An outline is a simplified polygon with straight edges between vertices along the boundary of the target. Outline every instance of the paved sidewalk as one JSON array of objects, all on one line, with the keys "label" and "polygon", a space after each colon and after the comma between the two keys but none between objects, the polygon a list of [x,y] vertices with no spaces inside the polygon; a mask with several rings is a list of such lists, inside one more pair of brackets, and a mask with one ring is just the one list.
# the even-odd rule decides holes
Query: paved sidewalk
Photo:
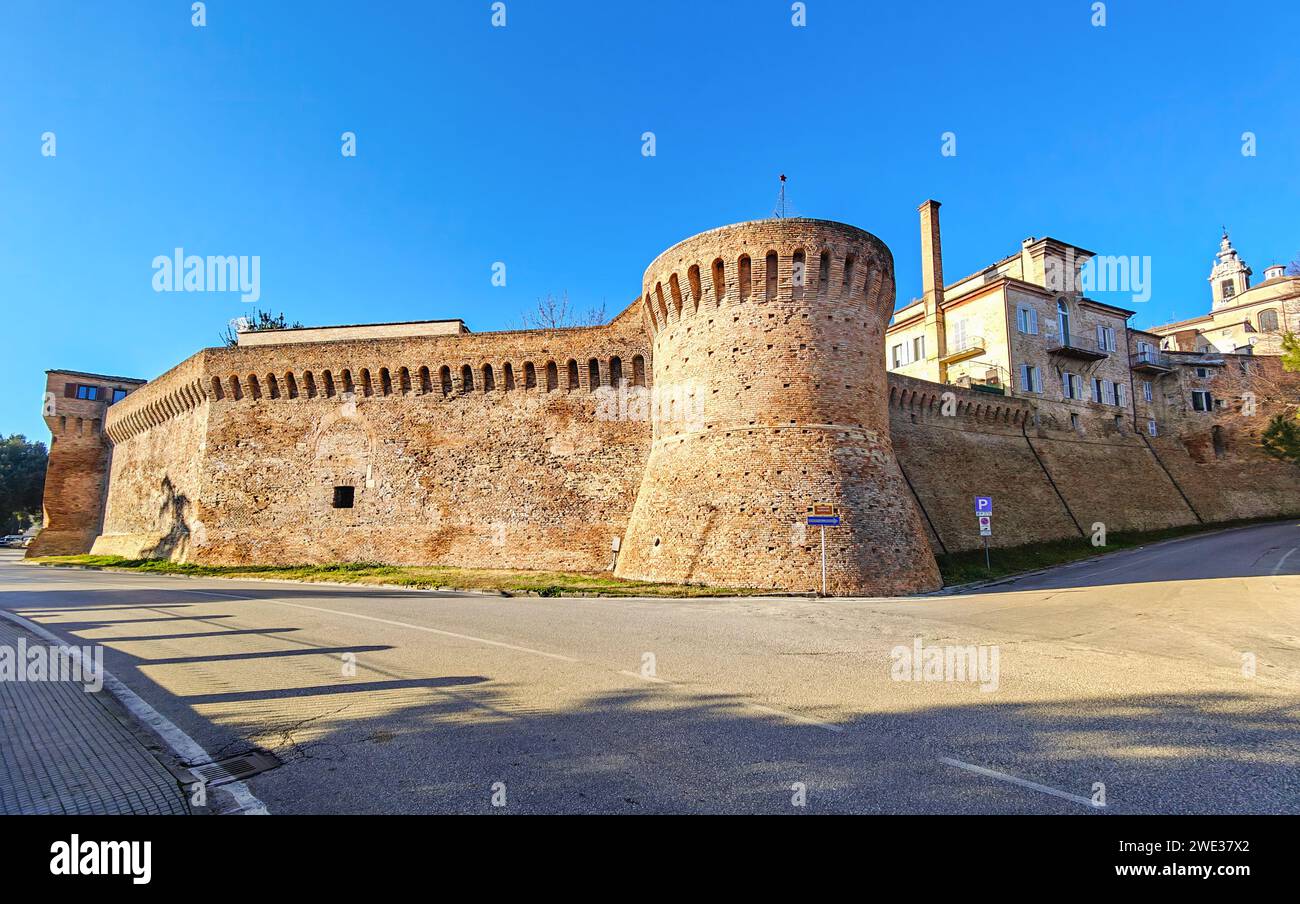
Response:
[{"label": "paved sidewalk", "polygon": [[[76,681],[0,681],[0,814],[189,814],[188,803],[175,778],[118,717],[116,707],[105,689],[93,694]],[[48,648],[47,642],[6,619],[0,619],[0,646],[16,650],[21,637],[28,647]]]}]

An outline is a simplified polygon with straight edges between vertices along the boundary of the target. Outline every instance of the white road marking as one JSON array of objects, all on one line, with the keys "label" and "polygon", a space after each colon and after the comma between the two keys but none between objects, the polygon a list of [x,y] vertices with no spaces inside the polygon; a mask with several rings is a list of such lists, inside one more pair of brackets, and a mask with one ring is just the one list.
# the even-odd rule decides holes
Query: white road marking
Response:
[{"label": "white road marking", "polygon": [[843,727],[819,721],[796,714],[757,704],[749,704],[749,708],[771,715],[789,719],[835,733],[843,732]]},{"label": "white road marking", "polygon": [[622,670],[619,674],[630,677],[651,682],[665,684],[669,683],[664,679],[654,676],[644,675],[637,672]]},{"label": "white road marking", "polygon": [[184,590],[184,592],[249,600],[314,611],[406,628],[521,652],[567,662],[579,662],[579,660],[563,655],[459,633],[451,632],[420,625],[327,608],[297,604],[261,597],[252,597],[208,591]]},{"label": "white road marking", "polygon": [[[185,763],[194,764],[212,762],[214,758],[187,734],[132,691],[122,682],[103,668],[102,673],[104,687],[137,719],[144,724],[169,747],[174,754]],[[267,815],[268,811],[264,803],[255,797],[244,782],[234,782],[212,789],[229,793],[238,807],[232,813],[244,815]],[[68,649],[73,657],[79,658],[80,651],[40,625],[12,612],[0,609],[0,615],[29,630],[51,643]]]},{"label": "white road marking", "polygon": [[945,764],[1034,790],[1083,805],[1093,809],[1102,809],[1104,804],[1096,804],[1090,799],[1076,795],[1034,782],[1023,779],[1004,773],[945,757],[941,757],[939,761]]},{"label": "white road marking", "polygon": [[[354,618],[416,630],[517,651],[572,663],[582,663],[579,659],[526,647],[404,622],[321,607],[290,603],[264,597],[257,597],[213,591],[184,589],[180,592],[260,602]],[[844,727],[758,704],[746,704],[750,709],[836,733],[844,732]],[[663,684],[671,684],[668,680],[631,671],[619,671],[622,675],[640,680]]]},{"label": "white road marking", "polygon": [[1300,546],[1296,548],[1293,548],[1282,557],[1272,571],[1272,575],[1274,576],[1278,575],[1280,570],[1291,555],[1300,550]]}]

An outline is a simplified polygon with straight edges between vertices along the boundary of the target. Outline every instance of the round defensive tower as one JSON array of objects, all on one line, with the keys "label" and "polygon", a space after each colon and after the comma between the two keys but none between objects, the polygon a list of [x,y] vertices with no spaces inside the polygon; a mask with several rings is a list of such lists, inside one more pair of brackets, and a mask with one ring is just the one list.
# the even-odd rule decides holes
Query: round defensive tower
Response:
[{"label": "round defensive tower", "polygon": [[842,525],[827,528],[827,586],[833,595],[877,595],[932,590],[942,584],[920,516],[892,452],[882,336],[894,302],[893,258],[885,243],[865,231],[832,221],[792,218],[739,223],[696,235],[663,252],[644,272],[642,310],[653,341],[653,443],[615,572],[626,578],[800,591],[821,589],[821,552],[818,528],[803,526],[810,502],[835,503]]}]

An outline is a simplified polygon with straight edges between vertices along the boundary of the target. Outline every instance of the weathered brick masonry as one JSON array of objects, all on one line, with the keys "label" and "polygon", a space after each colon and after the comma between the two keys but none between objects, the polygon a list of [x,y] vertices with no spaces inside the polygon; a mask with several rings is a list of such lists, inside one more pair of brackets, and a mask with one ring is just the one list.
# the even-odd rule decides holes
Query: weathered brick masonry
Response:
[{"label": "weathered brick masonry", "polygon": [[807,590],[820,586],[820,547],[817,533],[802,528],[811,501],[837,504],[843,523],[829,532],[828,585],[833,593],[915,592],[939,586],[936,566],[918,513],[895,462],[890,440],[881,345],[894,298],[893,256],[879,239],[853,227],[818,220],[786,219],[733,225],[698,235],[667,250],[645,270],[642,306],[654,340],[654,372],[657,392],[683,401],[674,411],[659,405],[653,441],[617,574],[646,579]]},{"label": "weathered brick masonry", "polygon": [[[112,409],[107,430],[115,445],[109,505],[96,553],[173,556],[211,563],[369,561],[595,570],[609,563],[611,538],[622,535],[649,445],[645,424],[618,419],[610,373],[622,369],[630,382],[646,372],[648,352],[638,315],[623,315],[607,327],[408,339],[206,350]],[[351,487],[353,507],[334,507],[337,487]]]},{"label": "weathered brick masonry", "polygon": [[1110,531],[1300,512],[1296,467],[1265,458],[1256,447],[1258,428],[1227,415],[1188,421],[1180,435],[1149,438],[1104,419],[1081,435],[1051,416],[1035,418],[1026,402],[885,373],[882,332],[895,304],[892,255],[880,240],[854,227],[819,220],[785,219],[739,224],[703,233],[670,248],[646,269],[640,299],[604,327],[367,338],[360,327],[342,339],[204,350],[105,410],[60,397],[61,414],[46,413],[54,436],[46,498],[47,526],[32,554],[95,552],[217,563],[294,563],[354,561],[596,571],[610,567],[615,539],[621,544],[616,573],[626,577],[802,591],[820,586],[820,538],[803,523],[808,502],[835,502],[844,524],[828,529],[828,579],[832,594],[919,592],[939,585],[933,553],[979,546],[972,496],[995,496],[995,546],[1082,535],[1098,520]]}]

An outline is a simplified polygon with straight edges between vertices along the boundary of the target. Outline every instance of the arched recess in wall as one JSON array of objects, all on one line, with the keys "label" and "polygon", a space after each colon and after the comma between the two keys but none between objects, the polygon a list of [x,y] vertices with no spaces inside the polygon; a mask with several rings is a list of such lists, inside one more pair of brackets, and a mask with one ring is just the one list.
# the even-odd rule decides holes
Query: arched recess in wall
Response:
[{"label": "arched recess in wall", "polygon": [[848,254],[845,259],[841,290],[841,298],[846,299],[852,294],[856,260],[854,254]]},{"label": "arched recess in wall", "polygon": [[573,359],[569,359],[566,366],[567,378],[567,391],[572,392],[578,390],[580,386],[579,371],[578,363]]},{"label": "arched recess in wall", "polygon": [[390,396],[393,392],[393,387],[391,375],[389,369],[385,367],[380,369],[380,382],[381,392],[383,396]]},{"label": "arched recess in wall", "polygon": [[233,400],[237,401],[242,400],[243,394],[239,378],[233,375],[229,379],[230,395]]},{"label": "arched recess in wall", "polygon": [[442,395],[447,396],[451,394],[453,389],[451,376],[451,372],[449,366],[445,365],[439,368],[439,385]]},{"label": "arched recess in wall", "polygon": [[594,392],[601,386],[601,378],[599,362],[597,358],[591,358],[588,363],[589,391]]},{"label": "arched recess in wall", "polygon": [[699,306],[701,299],[701,279],[700,268],[698,264],[693,264],[688,269],[688,282],[692,305],[694,311],[698,311]]},{"label": "arched recess in wall", "polygon": [[298,384],[292,371],[285,373],[284,378],[286,391],[288,399],[295,399],[299,398]]},{"label": "arched recess in wall", "polygon": [[822,251],[819,258],[818,279],[817,298],[822,299],[827,298],[829,286],[831,261],[831,254],[829,249]]},{"label": "arched recess in wall", "polygon": [[281,396],[277,377],[274,373],[270,373],[266,377],[267,394],[270,399],[279,399]]},{"label": "arched recess in wall", "polygon": [[373,396],[373,385],[369,368],[364,368],[360,371],[361,387],[363,397],[369,397]]},{"label": "arched recess in wall", "polygon": [[752,272],[751,258],[746,254],[742,254],[738,261],[739,285],[739,301],[744,302],[749,300],[751,294],[752,282]]},{"label": "arched recess in wall", "polygon": [[778,288],[778,256],[776,251],[772,250],[767,253],[765,260],[765,297],[768,302],[776,299]]},{"label": "arched recess in wall", "polygon": [[633,357],[632,362],[633,368],[632,385],[637,386],[645,386],[645,364],[643,356],[638,354]]},{"label": "arched recess in wall", "polygon": [[482,380],[484,392],[494,391],[496,387],[493,366],[489,363],[482,364]]},{"label": "arched recess in wall", "polygon": [[547,362],[545,370],[545,391],[549,393],[558,388],[558,368],[556,362],[552,360]]},{"label": "arched recess in wall", "polygon": [[332,372],[328,369],[323,372],[322,379],[325,398],[331,398],[335,396],[336,392],[335,384]]},{"label": "arched recess in wall", "polygon": [[312,399],[317,398],[317,388],[312,371],[306,371],[304,377],[304,381],[307,398]]},{"label": "arched recess in wall", "polygon": [[474,377],[473,368],[467,364],[462,366],[461,373],[462,393],[470,393],[474,387]]},{"label": "arched recess in wall", "polygon": [[609,360],[610,384],[615,388],[619,387],[623,379],[622,364],[621,359],[617,356],[613,356]]},{"label": "arched recess in wall", "polygon": [[510,362],[506,362],[503,366],[503,371],[505,387],[505,391],[511,391],[515,389],[515,377],[513,367]]},{"label": "arched recess in wall", "polygon": [[412,384],[410,372],[406,366],[399,369],[399,390],[402,395],[409,395],[412,390]]},{"label": "arched recess in wall", "polygon": [[261,399],[262,395],[260,384],[258,377],[250,374],[248,378],[249,392],[250,398],[255,401]]},{"label": "arched recess in wall", "polygon": [[342,372],[343,392],[348,393],[355,393],[355,387],[352,375],[350,369],[344,369]]},{"label": "arched recess in wall", "polygon": [[221,381],[219,377],[214,376],[211,379],[212,394],[216,400],[223,400],[225,396]]},{"label": "arched recess in wall", "polygon": [[531,362],[525,362],[524,369],[525,380],[524,385],[524,389],[534,389],[537,385],[537,378],[535,365]]},{"label": "arched recess in wall", "polygon": [[670,277],[670,292],[675,310],[679,319],[680,319],[683,313],[683,303],[679,280],[677,274],[673,273]]},{"label": "arched recess in wall", "polygon": [[725,263],[720,257],[713,262],[712,269],[712,281],[715,304],[721,304],[725,293]]},{"label": "arched recess in wall", "polygon": [[426,366],[421,366],[418,372],[421,395],[431,394],[433,391],[433,387],[429,368]]}]

